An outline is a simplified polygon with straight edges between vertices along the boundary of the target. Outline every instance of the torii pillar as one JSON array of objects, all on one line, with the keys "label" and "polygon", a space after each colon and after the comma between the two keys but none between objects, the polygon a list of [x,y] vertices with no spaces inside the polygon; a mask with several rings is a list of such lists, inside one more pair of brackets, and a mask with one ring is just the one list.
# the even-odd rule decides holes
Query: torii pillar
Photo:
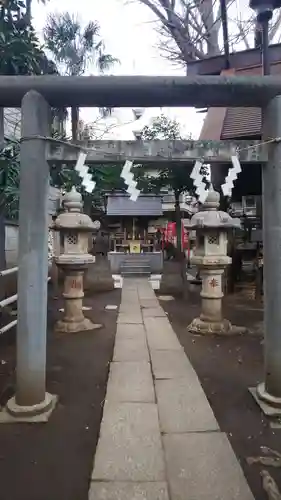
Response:
[{"label": "torii pillar", "polygon": [[40,421],[45,421],[52,410],[56,401],[55,397],[46,392],[46,353],[48,262],[48,207],[49,185],[49,167],[45,157],[46,143],[44,137],[50,134],[50,108],[45,99],[35,91],[29,91],[22,99],[22,131],[20,185],[19,239],[18,306],[17,345],[16,388],[15,396],[8,401],[6,409],[10,418],[25,422]]},{"label": "torii pillar", "polygon": [[263,192],[263,237],[264,259],[264,332],[265,336],[264,343],[264,381],[257,388],[254,395],[264,412],[269,415],[281,415],[281,96],[277,96],[271,100],[264,110],[263,123],[263,141],[278,138],[276,141],[268,144],[268,162],[264,165],[262,170]]}]

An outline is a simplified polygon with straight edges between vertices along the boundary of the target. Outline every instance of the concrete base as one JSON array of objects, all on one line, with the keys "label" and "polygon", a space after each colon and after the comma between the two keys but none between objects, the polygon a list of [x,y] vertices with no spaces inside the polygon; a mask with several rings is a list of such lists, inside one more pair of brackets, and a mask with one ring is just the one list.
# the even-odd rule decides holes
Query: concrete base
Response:
[{"label": "concrete base", "polygon": [[235,335],[242,334],[246,332],[246,327],[240,327],[232,325],[228,320],[224,319],[219,322],[211,322],[203,321],[199,318],[195,318],[189,326],[187,327],[189,332],[193,333],[205,335],[215,334],[216,335]]},{"label": "concrete base", "polygon": [[15,401],[15,397],[13,397],[8,401],[6,406],[0,413],[0,424],[5,423],[42,423],[47,422],[54,409],[56,405],[58,400],[58,396],[47,393],[45,399],[41,404],[30,406],[21,406],[17,405]]},{"label": "concrete base", "polygon": [[153,290],[160,290],[160,285],[162,277],[162,275],[160,274],[152,274],[149,279],[149,282]]},{"label": "concrete base", "polygon": [[92,323],[90,319],[86,318],[85,317],[82,321],[76,322],[68,322],[63,320],[59,320],[56,324],[54,330],[59,333],[78,333],[84,331],[93,330],[101,328],[103,326],[100,324],[96,324]]},{"label": "concrete base", "polygon": [[[160,288],[160,284],[162,279],[162,275],[160,274],[151,274],[151,276],[147,277],[147,279],[151,286],[153,290],[159,290]],[[114,274],[112,276],[114,283],[114,288],[121,288],[122,290],[123,286],[124,278],[120,275]]]},{"label": "concrete base", "polygon": [[249,388],[249,390],[252,395],[262,411],[266,416],[274,417],[281,416],[281,398],[277,398],[269,394],[265,389],[264,383],[260,383],[256,388]]}]

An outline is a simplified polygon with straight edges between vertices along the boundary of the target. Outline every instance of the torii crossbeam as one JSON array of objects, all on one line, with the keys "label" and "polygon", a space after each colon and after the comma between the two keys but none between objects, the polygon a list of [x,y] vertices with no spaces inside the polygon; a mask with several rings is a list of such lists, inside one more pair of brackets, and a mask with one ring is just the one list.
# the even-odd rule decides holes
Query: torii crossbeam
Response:
[{"label": "torii crossbeam", "polygon": [[160,107],[164,106],[171,107],[187,106],[194,107],[262,107],[271,99],[281,94],[281,79],[277,76],[179,76],[175,77],[167,76],[157,76],[153,77],[145,76],[61,76],[45,75],[43,76],[0,76],[0,106],[13,107],[20,107],[23,96],[31,90],[35,90],[45,98],[50,106],[60,107],[69,107],[73,106],[82,107]]}]

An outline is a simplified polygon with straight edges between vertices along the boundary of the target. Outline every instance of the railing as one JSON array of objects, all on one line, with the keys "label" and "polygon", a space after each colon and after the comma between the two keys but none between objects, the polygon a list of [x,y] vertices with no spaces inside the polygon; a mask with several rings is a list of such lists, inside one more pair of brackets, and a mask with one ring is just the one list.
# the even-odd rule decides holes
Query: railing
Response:
[{"label": "railing", "polygon": [[[7,306],[17,301],[18,295],[16,294],[0,301],[0,308],[2,309]],[[2,334],[8,331],[12,328],[17,325],[17,318],[1,328],[0,329],[0,334]],[[0,271],[0,278],[1,278],[8,275],[16,273],[18,271],[18,267],[15,267]]]},{"label": "railing", "polygon": [[[0,310],[13,303],[17,301],[18,297],[18,293],[8,297],[0,301]],[[1,328],[0,329],[0,335],[8,331],[17,325],[17,318]],[[18,267],[12,267],[14,268],[9,268],[5,270],[0,271],[0,278],[4,277],[11,274],[18,272]],[[48,278],[48,282],[49,282],[51,278],[49,276]]]}]

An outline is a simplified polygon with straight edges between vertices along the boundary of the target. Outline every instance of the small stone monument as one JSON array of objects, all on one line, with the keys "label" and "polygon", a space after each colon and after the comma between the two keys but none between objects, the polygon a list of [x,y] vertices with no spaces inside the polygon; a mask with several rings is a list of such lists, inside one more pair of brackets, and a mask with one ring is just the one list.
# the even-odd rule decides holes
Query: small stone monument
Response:
[{"label": "small stone monument", "polygon": [[65,304],[64,309],[64,315],[63,319],[58,321],[55,327],[55,331],[70,333],[74,333],[86,330],[91,330],[102,326],[93,324],[89,319],[84,317],[83,310],[83,299],[84,295],[83,286],[83,279],[84,273],[90,263],[95,262],[95,258],[88,253],[88,249],[89,233],[93,231],[93,223],[89,216],[81,212],[83,206],[82,201],[82,197],[74,187],[71,192],[65,194],[62,201],[63,205],[65,211],[59,215],[54,223],[53,229],[60,232],[60,254],[55,256],[55,261],[57,265],[64,273],[64,286],[63,295]]},{"label": "small stone monument", "polygon": [[196,213],[191,219],[189,227],[196,230],[196,249],[194,255],[191,259],[191,263],[198,266],[202,280],[202,289],[201,293],[202,301],[202,308],[200,318],[195,318],[189,326],[188,330],[194,333],[209,334],[226,334],[241,333],[246,329],[232,326],[230,322],[222,317],[222,300],[223,296],[222,287],[222,276],[225,269],[231,262],[231,258],[227,254],[227,232],[233,228],[240,228],[240,223],[239,219],[234,219],[227,213],[219,210],[220,194],[211,188],[201,211]]}]

